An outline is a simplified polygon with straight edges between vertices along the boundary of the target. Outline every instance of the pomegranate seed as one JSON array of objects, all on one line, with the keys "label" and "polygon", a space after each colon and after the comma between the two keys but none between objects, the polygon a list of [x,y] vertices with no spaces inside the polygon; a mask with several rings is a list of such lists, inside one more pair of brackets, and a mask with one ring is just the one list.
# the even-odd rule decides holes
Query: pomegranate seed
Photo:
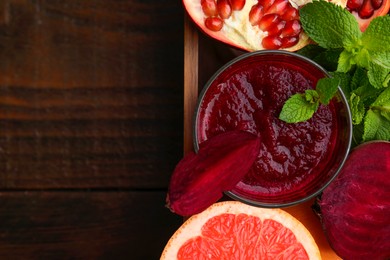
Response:
[{"label": "pomegranate seed", "polygon": [[262,41],[262,44],[265,49],[277,49],[281,48],[282,44],[282,39],[278,36],[271,35],[264,37]]},{"label": "pomegranate seed", "polygon": [[275,1],[269,8],[265,10],[267,14],[268,13],[274,13],[281,14],[283,10],[284,11],[286,7],[289,3],[288,0],[275,0]]},{"label": "pomegranate seed", "polygon": [[286,25],[286,21],[282,20],[281,20],[278,22],[273,24],[269,27],[267,31],[268,33],[268,35],[279,35],[285,26]]},{"label": "pomegranate seed", "polygon": [[262,6],[258,4],[253,6],[252,7],[249,13],[249,20],[252,25],[253,26],[259,23],[261,18],[262,18],[264,14],[263,11],[263,6]]},{"label": "pomegranate seed", "polygon": [[281,16],[282,19],[287,21],[292,20],[298,20],[299,18],[299,13],[298,9],[294,8],[290,3],[289,5]]},{"label": "pomegranate seed", "polygon": [[265,14],[261,19],[258,24],[260,29],[264,31],[268,31],[268,30],[272,25],[280,22],[280,18],[279,15],[275,14]]},{"label": "pomegranate seed", "polygon": [[203,11],[206,16],[216,16],[218,15],[217,6],[215,0],[202,0],[201,2],[201,6]]},{"label": "pomegranate seed", "polygon": [[383,0],[372,0],[372,5],[375,10],[379,9],[382,5],[383,4]]},{"label": "pomegranate seed", "polygon": [[263,6],[264,10],[266,10],[276,1],[274,0],[259,0],[258,3],[259,5]]},{"label": "pomegranate seed", "polygon": [[374,11],[374,9],[372,5],[370,0],[364,0],[361,8],[358,12],[359,16],[362,18],[367,18],[371,17]]},{"label": "pomegranate seed", "polygon": [[362,6],[363,2],[363,0],[348,0],[347,3],[347,7],[350,11],[357,10]]},{"label": "pomegranate seed", "polygon": [[212,31],[220,31],[222,29],[223,25],[223,20],[217,17],[209,17],[205,19],[205,24],[206,28],[207,28]]},{"label": "pomegranate seed", "polygon": [[217,8],[219,16],[223,19],[227,19],[231,16],[232,10],[229,0],[219,0],[217,3]]},{"label": "pomegranate seed", "polygon": [[281,32],[281,37],[286,37],[299,35],[299,34],[302,30],[302,28],[300,22],[297,20],[289,20],[291,21],[287,21],[286,24]]},{"label": "pomegranate seed", "polygon": [[293,36],[291,37],[285,37],[281,39],[282,41],[282,46],[280,47],[287,48],[291,47],[295,45],[299,42],[299,37],[297,36]]},{"label": "pomegranate seed", "polygon": [[232,9],[235,10],[242,10],[245,4],[245,0],[230,0]]}]

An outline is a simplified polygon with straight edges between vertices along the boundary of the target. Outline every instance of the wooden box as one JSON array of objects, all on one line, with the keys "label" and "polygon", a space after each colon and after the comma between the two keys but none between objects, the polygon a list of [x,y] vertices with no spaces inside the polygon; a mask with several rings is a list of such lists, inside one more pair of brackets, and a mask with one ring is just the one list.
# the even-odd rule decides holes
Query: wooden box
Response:
[{"label": "wooden box", "polygon": [[[184,46],[184,153],[193,150],[193,139],[192,135],[193,117],[199,93],[209,78],[224,64],[235,57],[240,54],[240,51],[234,50],[225,45],[214,40],[205,35],[196,28],[194,23],[186,15],[185,19]],[[322,259],[340,259],[331,248],[327,241],[321,226],[320,220],[311,208],[315,200],[311,200],[297,206],[283,208],[302,222],[311,233],[316,241],[321,251]]]}]

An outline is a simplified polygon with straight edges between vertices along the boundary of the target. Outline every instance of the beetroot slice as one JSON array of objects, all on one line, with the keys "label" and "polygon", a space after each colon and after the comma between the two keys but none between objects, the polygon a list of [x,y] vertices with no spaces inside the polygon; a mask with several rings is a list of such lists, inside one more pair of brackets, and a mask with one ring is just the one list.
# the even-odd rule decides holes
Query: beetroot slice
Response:
[{"label": "beetroot slice", "polygon": [[319,202],[322,218],[323,225],[330,244],[337,254],[344,259],[390,259],[390,142],[380,141],[365,143],[355,148],[350,154],[343,168],[336,179],[325,189]]},{"label": "beetroot slice", "polygon": [[255,161],[259,153],[260,145],[260,138],[250,133],[242,131],[229,131],[218,135],[202,143],[197,154],[193,152],[188,154],[179,162],[174,171],[170,183],[167,198],[167,206],[174,212],[180,215],[185,216],[196,214],[202,211],[222,197],[224,191],[230,190],[243,178]]}]

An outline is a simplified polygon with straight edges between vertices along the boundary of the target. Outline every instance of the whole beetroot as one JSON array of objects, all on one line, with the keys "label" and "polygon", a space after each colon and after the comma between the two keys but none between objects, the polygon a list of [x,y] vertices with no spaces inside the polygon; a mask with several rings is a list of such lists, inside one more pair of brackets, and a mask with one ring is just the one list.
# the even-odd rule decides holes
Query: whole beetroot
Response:
[{"label": "whole beetroot", "polygon": [[324,229],[330,244],[337,254],[345,260],[352,259],[356,260],[361,259],[390,259],[390,142],[380,141],[365,143],[355,148],[350,154],[342,170],[334,181],[324,190],[321,198],[318,203],[320,207]]}]

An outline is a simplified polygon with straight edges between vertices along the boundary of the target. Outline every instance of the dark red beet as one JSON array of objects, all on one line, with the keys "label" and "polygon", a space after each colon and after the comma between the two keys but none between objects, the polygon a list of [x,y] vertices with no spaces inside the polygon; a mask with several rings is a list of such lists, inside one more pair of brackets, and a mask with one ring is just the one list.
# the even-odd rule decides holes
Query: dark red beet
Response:
[{"label": "dark red beet", "polygon": [[243,177],[247,173],[259,154],[260,144],[260,138],[250,133],[242,131],[231,131],[216,136],[202,143],[197,154],[192,152],[184,157],[178,164],[175,169],[170,182],[167,199],[167,206],[174,212],[180,215],[185,216],[193,215],[202,211],[222,197],[224,191],[231,190]]},{"label": "dark red beet", "polygon": [[390,259],[390,142],[380,141],[365,143],[355,148],[351,153],[338,177],[325,189],[319,202],[324,229],[330,243],[337,254],[345,260],[352,259],[368,259],[372,260],[377,259]]}]

